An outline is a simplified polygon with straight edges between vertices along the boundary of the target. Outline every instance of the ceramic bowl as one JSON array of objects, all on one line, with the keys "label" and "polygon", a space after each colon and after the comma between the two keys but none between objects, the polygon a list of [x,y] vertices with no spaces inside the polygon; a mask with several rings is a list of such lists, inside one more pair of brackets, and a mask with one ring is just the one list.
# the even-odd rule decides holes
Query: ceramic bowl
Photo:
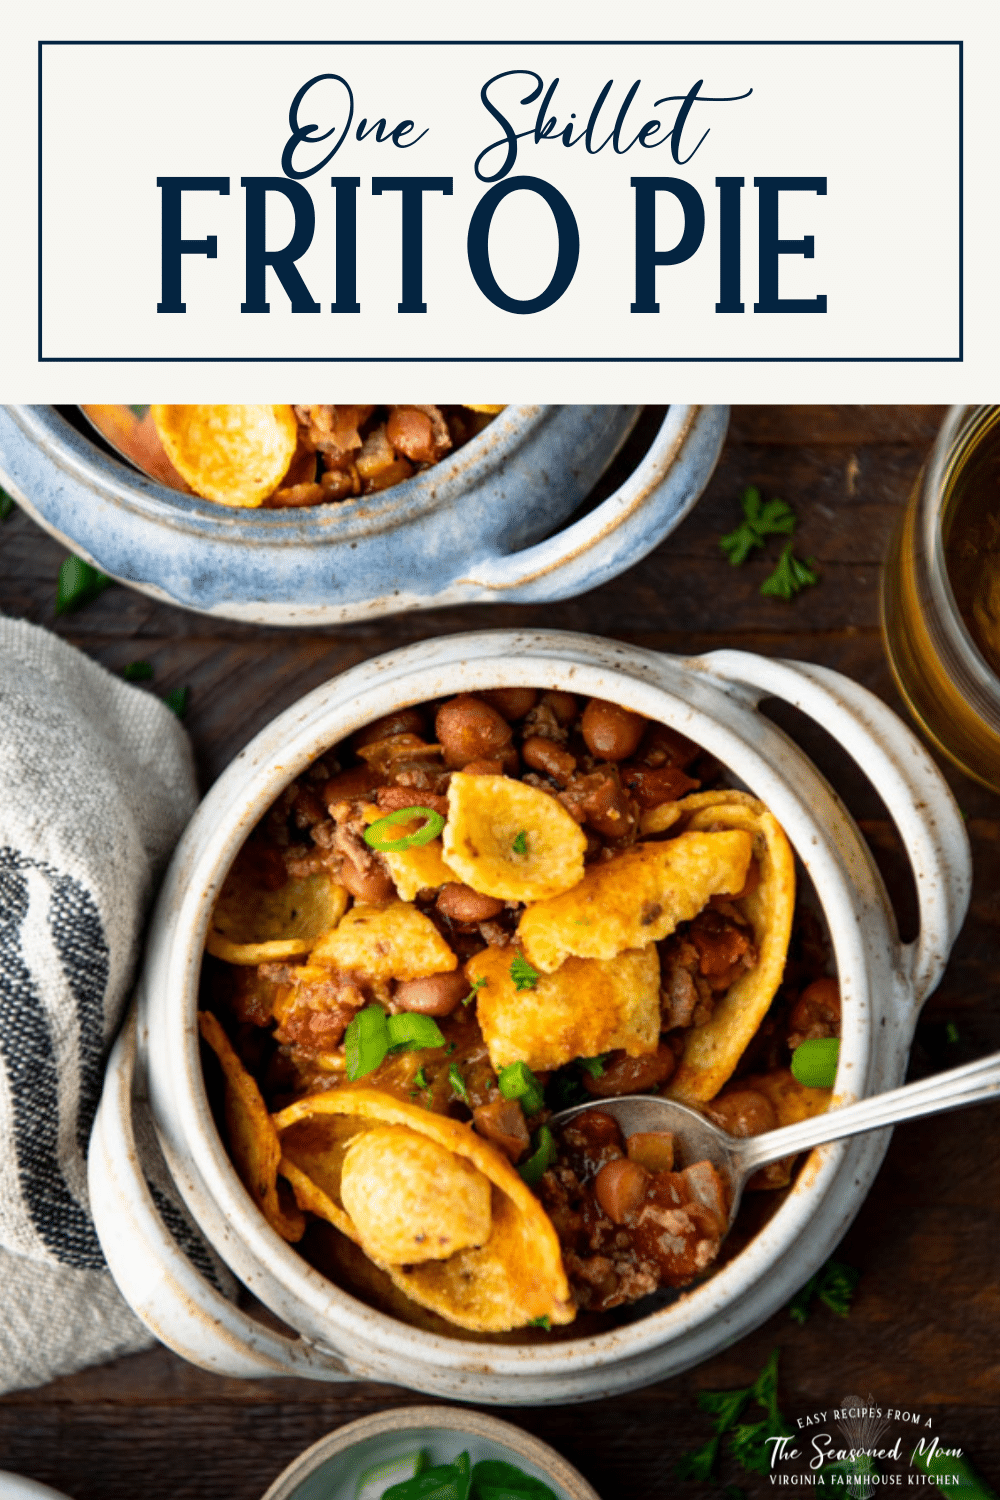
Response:
[{"label": "ceramic bowl", "polygon": [[728,407],[671,405],[649,450],[621,488],[576,522],[559,530],[616,456],[640,416],[639,406],[508,406],[476,437],[438,464],[381,493],[335,504],[291,510],[236,510],[165,488],[75,429],[55,406],[0,406],[0,482],[48,532],[103,571],[155,597],[204,613],[266,624],[319,625],[459,603],[548,601],[581,593],[620,573],[644,556],[681,522],[708,482],[726,434]]},{"label": "ceramic bowl", "polygon": [[[762,1322],[796,1292],[836,1246],[866,1196],[888,1143],[887,1131],[821,1147],[811,1154],[782,1204],[743,1250],[672,1302],[598,1334],[496,1342],[425,1332],[366,1306],[316,1271],[269,1227],[244,1191],[219,1136],[205,1092],[196,1021],[197,990],[207,921],[231,861],[253,826],[282,790],[320,752],[391,709],[462,691],[529,684],[612,700],[679,730],[716,755],[735,782],[763,799],[784,826],[825,916],[843,999],[843,1031],[835,1101],[846,1102],[900,1083],[920,1005],[938,981],[967,906],[971,869],[965,825],[938,770],[909,729],[875,696],[829,669],[727,650],[687,660],[570,632],[499,632],[443,637],[372,660],[317,689],[275,720],[238,756],[203,801],[176,850],[154,916],[139,995],[138,1020],[113,1054],[90,1157],[91,1203],[111,1270],[134,1310],[171,1346],[205,1367],[239,1375],[305,1374],[324,1379],[388,1380],[447,1397],[495,1404],[582,1400],[634,1388],[698,1363]],[[919,901],[920,936],[903,945],[872,855],[841,802],[804,754],[756,708],[765,697],[783,698],[823,725],[858,762],[880,794],[910,856]],[[174,1180],[203,1233],[244,1284],[294,1332],[290,1337],[263,1326],[217,1295],[187,1264],[158,1220],[134,1159],[130,1106],[136,1030],[157,1133]]]},{"label": "ceramic bowl", "polygon": [[552,1488],[558,1500],[600,1500],[595,1491],[555,1450],[511,1424],[485,1415],[439,1406],[397,1408],[352,1422],[318,1441],[290,1464],[268,1489],[262,1500],[355,1500],[359,1478],[374,1465],[424,1449],[431,1464],[446,1463],[466,1449],[473,1464],[483,1459],[507,1461]]},{"label": "ceramic bowl", "polygon": [[0,1471],[0,1500],[69,1500],[64,1494],[38,1482],[4,1471]]}]

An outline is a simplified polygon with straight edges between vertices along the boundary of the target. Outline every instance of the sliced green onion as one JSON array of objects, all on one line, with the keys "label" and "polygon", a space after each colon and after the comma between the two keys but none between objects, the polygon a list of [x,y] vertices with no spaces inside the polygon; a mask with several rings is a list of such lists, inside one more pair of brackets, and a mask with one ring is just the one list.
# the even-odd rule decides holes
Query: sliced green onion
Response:
[{"label": "sliced green onion", "polygon": [[526,830],[521,830],[514,839],[511,847],[513,852],[518,855],[523,855],[527,853],[527,834]]},{"label": "sliced green onion", "polygon": [[526,1115],[534,1115],[544,1107],[544,1092],[535,1075],[525,1062],[519,1060],[501,1069],[498,1078],[499,1088],[504,1097],[511,1100],[519,1100]]},{"label": "sliced green onion", "polygon": [[402,1012],[387,1018],[387,1047],[409,1050],[443,1047],[445,1043],[444,1037],[436,1023],[431,1017],[412,1012]]},{"label": "sliced green onion", "polygon": [[364,1471],[358,1479],[355,1494],[355,1500],[381,1500],[387,1484],[396,1484],[414,1477],[427,1467],[427,1458],[422,1450],[381,1462]]},{"label": "sliced green onion", "polygon": [[378,1005],[369,1005],[355,1015],[345,1031],[345,1049],[347,1078],[352,1082],[368,1074],[380,1065],[388,1052],[389,1038],[386,1014]]},{"label": "sliced green onion", "polygon": [[833,1087],[838,1064],[840,1043],[837,1038],[805,1040],[793,1053],[791,1061],[791,1070],[797,1081],[805,1087],[822,1088]]},{"label": "sliced green onion", "polygon": [[56,615],[75,610],[94,599],[113,582],[108,576],[98,571],[82,559],[71,554],[63,562],[59,570],[56,601]]},{"label": "sliced green onion", "polygon": [[594,1057],[577,1059],[578,1066],[594,1078],[600,1078],[606,1070],[605,1066],[608,1053]]},{"label": "sliced green onion", "polygon": [[541,1126],[535,1137],[535,1149],[531,1157],[517,1169],[524,1181],[530,1186],[535,1186],[557,1157],[556,1143],[551,1131],[547,1126]]},{"label": "sliced green onion", "polygon": [[536,988],[540,975],[519,951],[513,959],[509,969],[510,976],[517,991]]},{"label": "sliced green onion", "polygon": [[125,680],[130,682],[147,681],[152,679],[154,675],[154,669],[150,663],[143,661],[135,661],[127,664],[123,669],[122,675]]},{"label": "sliced green onion", "polygon": [[454,1094],[466,1104],[470,1103],[468,1091],[462,1074],[456,1063],[451,1063],[449,1069],[449,1080]]},{"label": "sliced green onion", "polygon": [[[440,835],[445,825],[445,818],[439,813],[423,806],[413,806],[394,811],[370,824],[364,834],[364,841],[377,852],[400,852],[410,848],[427,844]],[[421,817],[426,820],[420,829],[399,839],[388,839],[383,836],[388,826],[411,822]]]}]

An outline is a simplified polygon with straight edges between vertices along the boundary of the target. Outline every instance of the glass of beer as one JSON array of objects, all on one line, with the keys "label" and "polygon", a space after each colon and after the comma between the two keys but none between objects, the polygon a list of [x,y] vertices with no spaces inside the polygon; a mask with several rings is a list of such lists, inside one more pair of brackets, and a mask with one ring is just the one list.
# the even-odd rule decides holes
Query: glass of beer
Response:
[{"label": "glass of beer", "polygon": [[961,406],[950,409],[897,530],[883,572],[881,601],[883,630],[889,659],[898,688],[928,739],[965,772],[989,788],[1000,791],[1000,406]]}]

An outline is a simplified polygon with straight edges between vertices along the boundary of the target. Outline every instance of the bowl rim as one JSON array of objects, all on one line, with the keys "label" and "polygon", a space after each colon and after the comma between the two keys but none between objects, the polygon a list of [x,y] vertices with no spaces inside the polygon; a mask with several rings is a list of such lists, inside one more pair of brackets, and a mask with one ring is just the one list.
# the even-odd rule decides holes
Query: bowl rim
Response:
[{"label": "bowl rim", "polygon": [[513,453],[540,427],[553,420],[564,404],[511,403],[471,439],[436,464],[381,492],[324,505],[276,510],[227,506],[168,488],[116,452],[106,453],[99,445],[90,419],[80,412],[89,429],[83,433],[54,405],[11,404],[5,408],[18,427],[61,469],[137,519],[210,542],[275,546],[339,545],[417,521],[436,510],[457,502],[468,489],[470,469],[479,483],[504,468]]},{"label": "bowl rim", "polygon": [[296,1457],[273,1481],[261,1500],[294,1500],[295,1489],[325,1462],[368,1438],[395,1433],[436,1427],[493,1441],[532,1463],[563,1490],[570,1500],[600,1500],[598,1494],[578,1470],[548,1444],[512,1423],[470,1409],[443,1405],[417,1405],[396,1407],[351,1421],[320,1438]]},{"label": "bowl rim", "polygon": [[[441,665],[404,670],[407,659],[422,643],[371,661],[317,688],[270,723],[219,778],[189,825],[192,843],[209,824],[203,847],[186,869],[182,892],[170,914],[165,953],[154,959],[162,991],[185,997],[182,1023],[167,1030],[165,1063],[172,1079],[171,1106],[183,1119],[183,1139],[209,1195],[231,1226],[238,1225],[243,1246],[255,1264],[263,1263],[288,1293],[290,1305],[273,1309],[302,1331],[290,1307],[307,1307],[314,1323],[362,1348],[377,1332],[380,1352],[405,1362],[431,1359],[438,1368],[480,1369],[485,1359],[492,1375],[553,1374],[648,1352],[706,1322],[749,1291],[789,1248],[834,1183],[848,1145],[847,1141],[818,1147],[804,1165],[785,1200],[748,1245],[709,1277],[668,1305],[615,1329],[557,1342],[504,1345],[428,1332],[364,1304],[319,1272],[272,1230],[244,1190],[214,1123],[202,1072],[196,1015],[197,987],[209,914],[230,865],[250,830],[287,784],[324,749],[392,709],[459,691],[511,685],[550,686],[589,696],[608,697],[679,729],[719,758],[778,818],[812,880],[825,918],[844,999],[844,1027],[835,1094],[845,1102],[862,1095],[870,1072],[874,1027],[864,935],[846,873],[838,862],[834,842],[817,821],[807,797],[797,794],[746,738],[656,682],[639,680],[606,663],[582,662],[571,655],[458,657]],[[379,680],[355,696],[345,695],[344,679],[367,667]],[[211,820],[217,805],[226,803],[232,789],[240,813]],[[388,663],[405,666],[401,676],[379,672]],[[558,632],[531,632],[530,639],[557,639]],[[617,654],[638,650],[604,641]],[[509,637],[512,632],[483,632],[483,636]]]}]

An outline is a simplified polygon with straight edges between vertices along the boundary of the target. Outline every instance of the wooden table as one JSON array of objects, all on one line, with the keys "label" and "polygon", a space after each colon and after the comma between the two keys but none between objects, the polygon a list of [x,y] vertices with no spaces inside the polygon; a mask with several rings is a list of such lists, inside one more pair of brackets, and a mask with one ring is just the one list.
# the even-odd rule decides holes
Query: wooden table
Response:
[{"label": "wooden table", "polygon": [[[669,542],[629,573],[588,596],[555,605],[458,608],[315,631],[281,631],[203,619],[115,587],[76,615],[54,619],[55,582],[63,551],[18,513],[0,531],[0,610],[53,628],[114,671],[137,657],[154,663],[156,692],[191,685],[188,719],[205,787],[267,720],[325,678],[381,651],[432,635],[490,626],[544,625],[598,632],[651,648],[687,654],[727,645],[824,663],[847,673],[898,706],[883,655],[877,608],[879,566],[892,528],[942,416],[939,409],[900,407],[736,408],[722,461],[702,502]],[[514,1409],[505,1414],[555,1444],[606,1497],[708,1496],[729,1479],[754,1496],[775,1493],[768,1484],[726,1464],[716,1486],[677,1486],[671,1466],[711,1431],[695,1404],[698,1389],[747,1385],[776,1345],[781,1347],[781,1404],[789,1417],[837,1406],[848,1392],[929,1415],[949,1446],[961,1446],[981,1474],[1000,1489],[1000,1113],[982,1108],[906,1126],[897,1133],[880,1177],[839,1253],[862,1272],[852,1314],[843,1322],[821,1309],[801,1328],[784,1313],[702,1367],[644,1391],[583,1408]],[[249,1383],[213,1378],[159,1349],[0,1400],[0,1466],[44,1480],[80,1499],[254,1500],[297,1451],[350,1418],[416,1399],[408,1390],[368,1384],[332,1386],[295,1381]],[[1000,801],[949,770],[973,842],[977,876],[970,917],[918,1031],[910,1074],[917,1076],[1000,1048],[1000,1003],[994,993],[1000,967]],[[760,597],[759,586],[770,564],[758,559],[731,571],[718,552],[717,538],[738,519],[737,496],[750,481],[794,504],[800,519],[797,548],[818,561],[822,583],[790,605]],[[914,929],[913,891],[890,822],[870,787],[824,734],[780,716],[843,792],[887,874],[906,936]],[[958,1027],[958,1042],[946,1040],[948,1021]]]}]

